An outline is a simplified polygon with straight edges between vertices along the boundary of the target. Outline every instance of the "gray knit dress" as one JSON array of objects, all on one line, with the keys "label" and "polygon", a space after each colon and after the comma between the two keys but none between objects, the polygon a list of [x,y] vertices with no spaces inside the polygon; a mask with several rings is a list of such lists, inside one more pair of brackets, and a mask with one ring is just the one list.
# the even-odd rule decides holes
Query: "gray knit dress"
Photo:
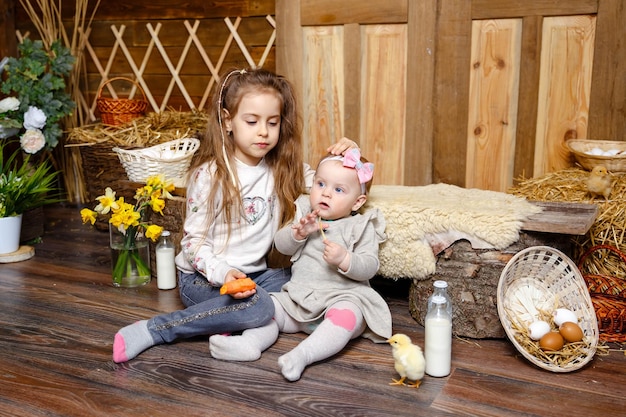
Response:
[{"label": "gray knit dress", "polygon": [[[300,323],[315,323],[320,321],[329,307],[341,300],[351,301],[360,308],[368,327],[363,335],[377,342],[382,342],[392,336],[392,320],[388,306],[382,297],[370,285],[369,281],[377,272],[379,265],[378,256],[379,244],[385,241],[385,220],[378,209],[371,209],[364,213],[333,221],[324,221],[328,226],[325,233],[327,239],[345,246],[352,254],[350,267],[345,273],[327,264],[322,257],[324,246],[321,233],[311,234],[306,240],[296,241],[290,225],[278,231],[275,237],[276,248],[282,253],[291,256],[292,266],[292,279],[277,293],[271,293],[289,315]],[[297,211],[295,222],[299,222],[300,218],[310,211],[309,196],[302,196],[296,201]]]}]

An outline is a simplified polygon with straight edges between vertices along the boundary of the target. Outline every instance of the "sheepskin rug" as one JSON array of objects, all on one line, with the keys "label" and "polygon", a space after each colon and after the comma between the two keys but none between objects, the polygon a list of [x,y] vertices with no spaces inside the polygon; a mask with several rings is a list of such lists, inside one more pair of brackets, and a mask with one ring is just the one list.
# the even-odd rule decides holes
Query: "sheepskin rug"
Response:
[{"label": "sheepskin rug", "polygon": [[372,186],[366,207],[380,209],[386,220],[387,241],[382,244],[379,255],[380,263],[379,275],[388,278],[409,278],[424,279],[436,271],[436,255],[456,241],[462,239],[468,239],[474,249],[503,249],[517,241],[522,224],[528,217],[541,211],[540,207],[536,206],[522,198],[504,193],[475,189],[467,189],[447,184],[434,184],[425,186],[404,186],[384,185]]}]

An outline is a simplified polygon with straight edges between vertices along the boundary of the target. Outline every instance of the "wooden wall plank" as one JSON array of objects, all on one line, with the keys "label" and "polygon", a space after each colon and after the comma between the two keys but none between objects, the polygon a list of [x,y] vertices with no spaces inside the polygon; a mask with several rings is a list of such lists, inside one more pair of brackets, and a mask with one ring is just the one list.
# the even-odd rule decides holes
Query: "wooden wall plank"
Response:
[{"label": "wooden wall plank", "polygon": [[518,97],[522,23],[522,19],[473,20],[472,39],[472,51],[470,77],[469,110],[467,132],[467,146],[466,187],[497,191],[506,191],[512,184]]},{"label": "wooden wall plank", "polygon": [[536,16],[556,16],[586,14],[595,14],[598,9],[598,0],[577,0],[557,1],[535,0],[471,0],[472,5],[471,18],[475,20],[482,19],[497,19]]},{"label": "wooden wall plank", "polygon": [[360,126],[361,102],[361,31],[360,24],[344,24],[344,44],[343,48],[344,56],[344,80],[343,87],[344,95],[343,124],[344,126],[343,135],[356,141],[359,142],[361,137]]},{"label": "wooden wall plank", "polygon": [[326,148],[343,136],[344,84],[343,26],[319,26],[303,28],[304,57],[303,62],[303,98],[302,102],[304,127],[303,134],[307,144],[304,154],[305,160],[314,165],[326,152]]},{"label": "wooden wall plank", "polygon": [[[137,46],[147,46],[152,40],[146,24],[157,22],[161,24],[161,43],[165,46],[183,46],[190,35],[183,24],[187,20],[192,26],[195,20],[186,19],[175,19],[161,21],[155,20],[135,20],[97,21],[92,24],[89,40],[92,46],[111,46],[115,39],[111,26],[119,28],[123,25],[126,26],[125,39],[128,45]],[[238,31],[246,45],[257,46],[265,45],[273,29],[264,16],[242,18]],[[216,19],[198,19],[200,23],[197,30],[196,35],[204,46],[223,46],[229,35],[228,28],[223,18]]]},{"label": "wooden wall plank", "polygon": [[362,49],[363,63],[362,67],[361,116],[361,147],[365,156],[377,165],[373,184],[403,184],[404,166],[405,162],[403,158],[406,116],[404,112],[406,99],[406,76],[407,24],[386,24],[384,25],[362,25]]},{"label": "wooden wall plank", "polygon": [[329,0],[293,0],[301,2],[301,22],[302,26],[326,25],[333,25],[354,23],[365,24],[373,24],[407,22],[407,0],[364,1],[356,2],[350,2],[349,6],[345,1]]},{"label": "wooden wall plank", "polygon": [[540,72],[540,60],[543,18],[539,16],[523,17],[521,53],[524,65],[520,65],[520,75],[519,92],[520,98],[518,108],[513,177],[514,181],[519,178],[529,178],[533,177],[535,140],[538,109],[538,91]]},{"label": "wooden wall plank", "polygon": [[[234,17],[262,16],[268,14],[273,15],[275,10],[275,0],[216,0],[208,1],[188,0],[181,2],[173,2],[169,0],[145,0],[121,1],[102,0],[96,14],[96,20],[140,20],[195,19]],[[75,13],[75,2],[63,2],[62,13],[65,19],[72,19]],[[17,18],[21,20],[28,20],[28,17],[20,6]],[[96,2],[92,1],[89,6],[90,11]]]},{"label": "wooden wall plank", "polygon": [[302,32],[300,24],[300,2],[289,0],[276,0],[276,21],[277,27],[276,48],[276,70],[290,80],[294,87],[299,103],[303,103],[302,90],[303,76],[302,71],[303,49]]},{"label": "wooden wall plank", "polygon": [[595,29],[595,16],[571,16],[569,17],[552,17],[544,19],[542,41],[541,72],[539,90],[539,105],[537,119],[537,141],[535,149],[534,175],[538,176],[571,166],[571,154],[565,143],[568,139],[585,138],[587,134],[590,89]]},{"label": "wooden wall plank", "polygon": [[437,0],[409,1],[408,16],[406,86],[406,126],[404,152],[404,185],[426,185],[432,183],[433,139],[433,97],[435,62],[435,47],[437,12]]},{"label": "wooden wall plank", "polygon": [[596,40],[594,58],[589,120],[589,138],[609,140],[626,140],[626,43],[623,39],[626,35],[626,3],[622,0],[601,0],[597,17]]},{"label": "wooden wall plank", "polygon": [[469,82],[468,69],[470,60],[471,34],[470,14],[471,2],[464,0],[440,0],[438,12],[438,34],[436,48],[434,111],[433,140],[433,183],[441,182],[461,186],[465,184],[466,160],[466,129],[468,118]]},{"label": "wooden wall plank", "polygon": [[18,0],[0,0],[0,59],[7,56],[15,56],[17,53],[17,43],[15,35],[15,2]]}]

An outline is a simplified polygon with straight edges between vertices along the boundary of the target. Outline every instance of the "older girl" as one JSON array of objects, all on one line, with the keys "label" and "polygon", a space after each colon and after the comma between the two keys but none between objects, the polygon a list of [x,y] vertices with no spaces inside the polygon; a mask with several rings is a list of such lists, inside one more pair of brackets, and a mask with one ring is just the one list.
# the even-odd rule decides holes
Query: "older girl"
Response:
[{"label": "older girl", "polygon": [[[300,131],[293,88],[285,78],[265,70],[233,70],[224,77],[213,101],[212,117],[203,140],[203,146],[195,157],[187,190],[187,205],[182,248],[176,259],[179,275],[179,291],[185,309],[138,321],[117,331],[113,346],[113,360],[118,363],[128,361],[151,346],[194,336],[238,331],[264,325],[274,316],[274,306],[267,292],[280,290],[290,277],[290,269],[267,269],[266,258],[278,227],[288,223],[295,213],[293,202],[305,188],[305,181],[312,176],[312,171],[303,164]],[[257,284],[256,289],[220,297],[219,288],[223,283],[250,276]],[[328,149],[337,155],[356,144],[345,138]]]}]

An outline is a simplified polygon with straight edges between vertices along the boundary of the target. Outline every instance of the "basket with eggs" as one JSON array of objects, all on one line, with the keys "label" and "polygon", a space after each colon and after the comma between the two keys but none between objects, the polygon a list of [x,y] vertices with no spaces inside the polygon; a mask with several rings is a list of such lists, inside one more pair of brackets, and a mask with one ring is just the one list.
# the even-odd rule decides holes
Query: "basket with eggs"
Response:
[{"label": "basket with eggs", "polygon": [[580,368],[589,362],[596,353],[599,337],[598,327],[594,309],[585,282],[576,265],[564,254],[557,249],[545,246],[533,246],[518,252],[507,264],[501,274],[497,291],[497,302],[498,314],[507,336],[522,355],[538,367],[555,372],[569,372]]},{"label": "basket with eggs", "polygon": [[600,165],[605,166],[610,172],[626,172],[626,141],[620,141],[591,140],[585,139],[574,139],[567,141],[567,145],[573,154],[577,162],[585,169],[591,171],[595,166]]}]

